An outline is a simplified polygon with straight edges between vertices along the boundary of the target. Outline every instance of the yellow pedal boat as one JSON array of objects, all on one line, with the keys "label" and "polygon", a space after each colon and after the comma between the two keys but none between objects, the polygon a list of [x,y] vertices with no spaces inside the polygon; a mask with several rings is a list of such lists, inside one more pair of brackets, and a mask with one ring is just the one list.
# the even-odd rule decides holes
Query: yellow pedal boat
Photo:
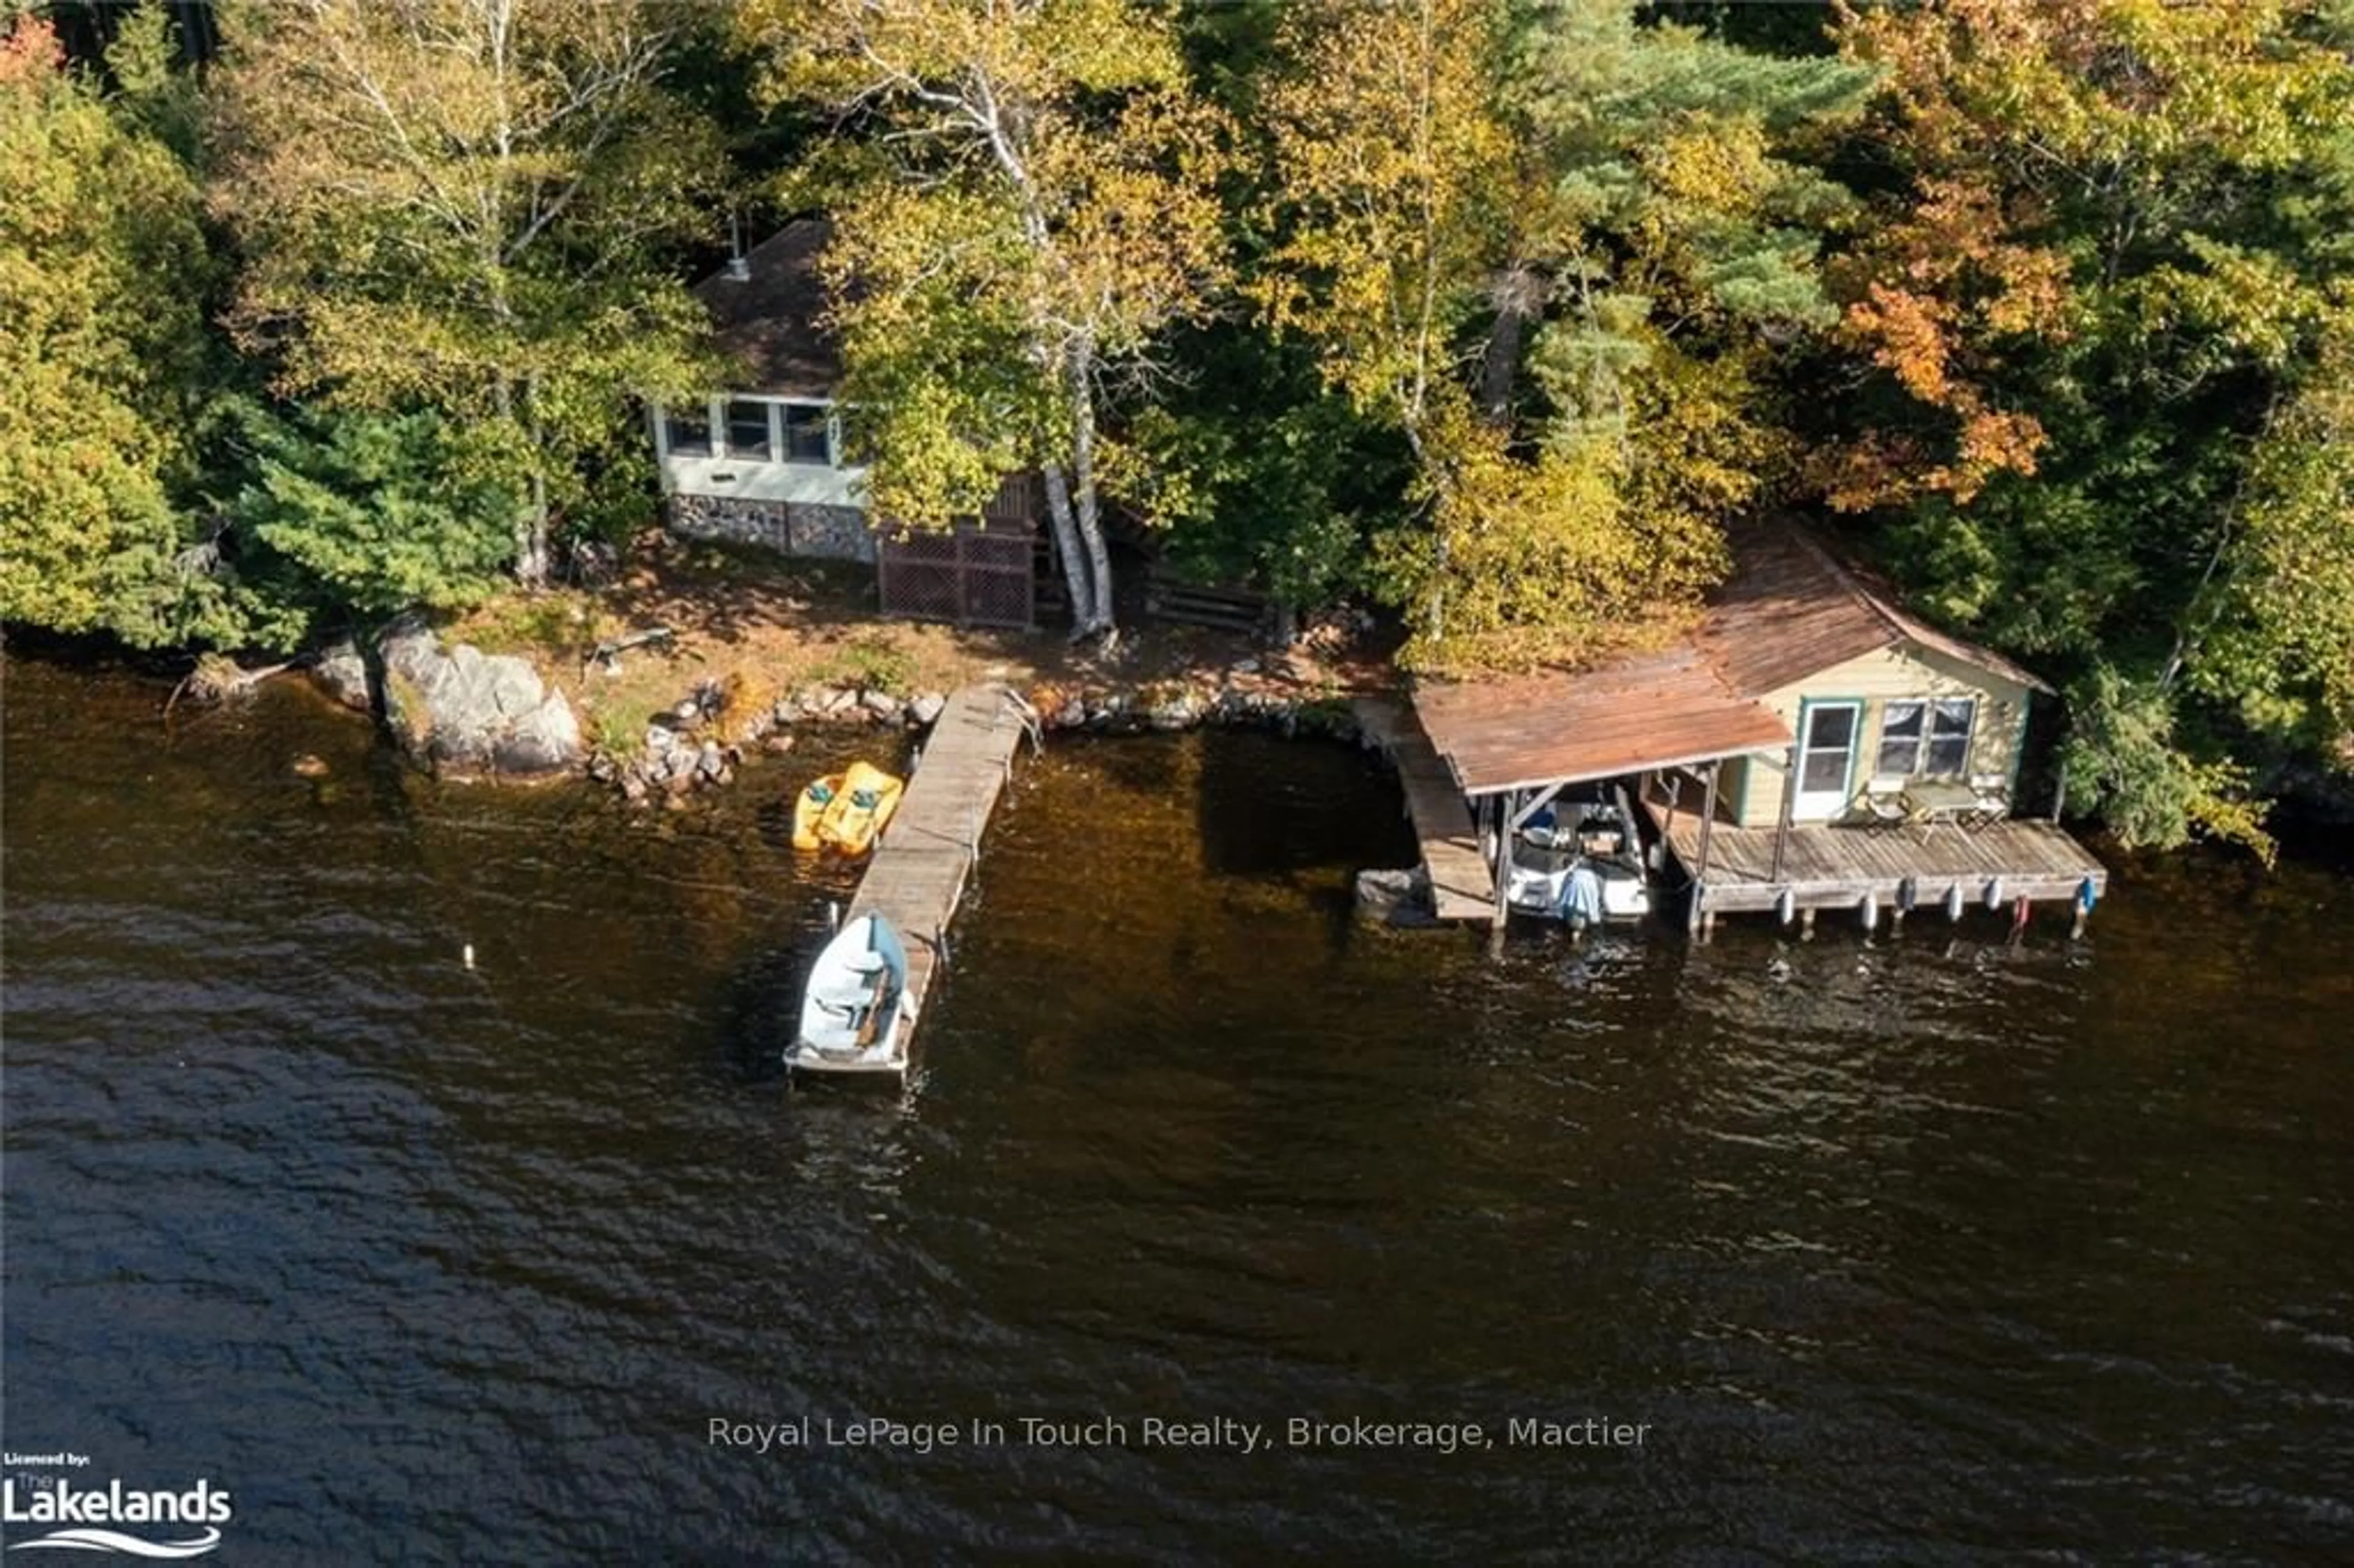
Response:
[{"label": "yellow pedal boat", "polygon": [[795,797],[792,842],[796,850],[815,853],[823,846],[822,825],[825,814],[840,794],[846,776],[838,772],[814,780]]},{"label": "yellow pedal boat", "polygon": [[822,843],[854,857],[867,853],[896,809],[905,789],[904,780],[862,761],[850,765],[817,825],[817,837]]}]

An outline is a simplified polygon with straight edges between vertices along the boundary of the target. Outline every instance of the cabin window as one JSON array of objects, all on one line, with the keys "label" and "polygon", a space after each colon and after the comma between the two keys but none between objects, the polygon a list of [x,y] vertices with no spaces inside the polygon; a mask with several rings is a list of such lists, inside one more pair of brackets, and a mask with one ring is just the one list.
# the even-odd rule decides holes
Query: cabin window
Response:
[{"label": "cabin window", "polygon": [[832,465],[829,434],[830,411],[824,405],[786,403],[783,407],[785,432],[786,461],[793,463]]},{"label": "cabin window", "polygon": [[667,450],[672,456],[707,457],[713,454],[712,429],[707,408],[696,404],[668,410],[665,419]]},{"label": "cabin window", "polygon": [[769,404],[758,401],[730,400],[726,411],[726,431],[727,451],[730,456],[763,461],[771,461],[774,455]]},{"label": "cabin window", "polygon": [[1898,699],[1884,705],[1881,739],[1875,771],[1882,775],[1958,778],[1966,771],[1975,717],[1976,700],[1971,698]]}]

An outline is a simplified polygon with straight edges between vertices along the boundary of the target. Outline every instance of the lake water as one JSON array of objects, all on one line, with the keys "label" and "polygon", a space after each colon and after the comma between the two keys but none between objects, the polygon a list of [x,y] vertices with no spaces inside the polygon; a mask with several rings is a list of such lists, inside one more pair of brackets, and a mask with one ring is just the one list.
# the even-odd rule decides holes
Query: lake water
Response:
[{"label": "lake water", "polygon": [[[230,1490],[220,1563],[1018,1562],[1080,1552],[1123,1561],[1966,1561],[2013,1556],[2314,1561],[2354,1543],[2354,883],[2340,865],[2125,861],[2084,943],[2041,918],[2015,949],[1995,916],[1917,919],[1893,940],[1831,922],[1805,945],[1742,920],[1700,948],[1665,924],[1586,944],[1532,930],[1495,959],[1469,934],[1377,930],[1352,918],[1352,871],[1408,858],[1395,785],[1354,750],[1246,734],[1055,745],[1016,773],[923,1030],[921,1079],[908,1097],[788,1086],[773,1066],[804,963],[851,878],[797,865],[776,799],[854,744],[822,737],[686,811],[634,820],[599,791],[437,787],[403,773],[360,725],[282,685],[245,710],[158,716],[164,687],[15,659],[5,687],[5,1446],[90,1456],[92,1483]],[[1554,1448],[1513,1441],[1512,1422],[1640,1426],[1640,1441]],[[849,1445],[854,1422],[954,1425],[960,1440]],[[1431,1425],[1455,1449],[1362,1441],[1355,1421]],[[806,1421],[809,1443],[726,1440]]]}]

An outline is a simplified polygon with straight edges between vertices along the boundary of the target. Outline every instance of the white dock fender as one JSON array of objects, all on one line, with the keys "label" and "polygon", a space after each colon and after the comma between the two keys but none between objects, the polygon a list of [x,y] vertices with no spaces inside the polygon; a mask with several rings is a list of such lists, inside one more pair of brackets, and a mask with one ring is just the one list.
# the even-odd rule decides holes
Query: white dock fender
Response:
[{"label": "white dock fender", "polygon": [[1775,904],[1775,911],[1779,924],[1786,927],[1793,922],[1797,913],[1794,890],[1785,887],[1777,894]]},{"label": "white dock fender", "polygon": [[1895,893],[1894,906],[1900,913],[1911,913],[1917,905],[1917,885],[1914,877],[1908,875],[1900,880]]},{"label": "white dock fender", "polygon": [[1878,898],[1875,892],[1867,891],[1861,901],[1860,911],[1862,928],[1868,933],[1878,929],[1880,913]]},{"label": "white dock fender", "polygon": [[1944,902],[1945,909],[1950,920],[1957,923],[1961,916],[1964,906],[1964,895],[1959,884],[1956,882],[1950,885]]},{"label": "white dock fender", "polygon": [[1988,883],[1985,896],[1986,907],[1989,910],[2000,910],[2005,903],[2004,893],[2004,884],[2001,877],[1996,876]]}]

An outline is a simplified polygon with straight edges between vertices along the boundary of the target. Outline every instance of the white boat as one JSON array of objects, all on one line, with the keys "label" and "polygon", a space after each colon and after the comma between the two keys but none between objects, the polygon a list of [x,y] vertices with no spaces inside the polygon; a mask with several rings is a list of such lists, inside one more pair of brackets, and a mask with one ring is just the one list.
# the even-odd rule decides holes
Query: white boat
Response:
[{"label": "white boat", "polygon": [[1506,897],[1509,906],[1519,912],[1567,920],[1575,928],[1602,922],[1638,920],[1650,912],[1649,892],[1630,806],[1622,789],[1612,787],[1575,797],[1564,794],[1538,812],[1515,834],[1507,875]]},{"label": "white boat", "polygon": [[915,1012],[905,993],[907,962],[904,944],[888,919],[864,914],[847,921],[819,953],[805,989],[798,1035],[784,1055],[790,1068],[814,1072],[849,1074],[905,1073],[907,1040]]}]

